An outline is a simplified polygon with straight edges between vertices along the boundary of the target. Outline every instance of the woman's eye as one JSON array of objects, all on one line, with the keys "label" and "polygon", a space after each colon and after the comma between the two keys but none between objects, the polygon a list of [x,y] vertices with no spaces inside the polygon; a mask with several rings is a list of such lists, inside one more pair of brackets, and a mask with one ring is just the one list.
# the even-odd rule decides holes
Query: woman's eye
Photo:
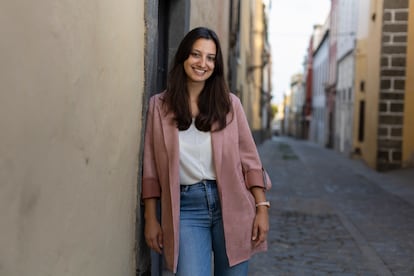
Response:
[{"label": "woman's eye", "polygon": [[215,57],[210,56],[209,55],[208,60],[214,62],[215,61]]},{"label": "woman's eye", "polygon": [[196,53],[192,53],[190,54],[194,57],[200,57],[200,54]]}]

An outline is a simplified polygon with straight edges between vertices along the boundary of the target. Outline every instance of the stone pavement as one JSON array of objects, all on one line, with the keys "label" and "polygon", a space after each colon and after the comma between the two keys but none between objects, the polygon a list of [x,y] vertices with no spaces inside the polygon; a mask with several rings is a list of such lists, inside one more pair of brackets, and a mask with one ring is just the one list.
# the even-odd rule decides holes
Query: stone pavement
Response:
[{"label": "stone pavement", "polygon": [[263,162],[273,182],[273,188],[268,192],[268,197],[272,204],[270,211],[271,228],[268,239],[269,243],[269,251],[255,255],[250,262],[249,276],[282,275],[414,275],[414,168],[386,173],[379,173],[369,168],[360,161],[348,158],[334,151],[316,145],[310,142],[281,137],[276,137],[267,141],[258,147]]}]

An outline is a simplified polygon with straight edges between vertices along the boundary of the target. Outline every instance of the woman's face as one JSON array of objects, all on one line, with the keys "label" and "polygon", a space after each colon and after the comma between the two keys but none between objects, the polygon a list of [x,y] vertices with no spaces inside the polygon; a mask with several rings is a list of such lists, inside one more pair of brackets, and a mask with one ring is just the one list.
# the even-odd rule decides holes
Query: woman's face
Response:
[{"label": "woman's face", "polygon": [[184,62],[184,69],[187,75],[188,81],[197,82],[205,82],[212,74],[214,70],[215,65],[216,51],[216,46],[213,40],[201,38],[194,42],[192,49],[188,57]]}]

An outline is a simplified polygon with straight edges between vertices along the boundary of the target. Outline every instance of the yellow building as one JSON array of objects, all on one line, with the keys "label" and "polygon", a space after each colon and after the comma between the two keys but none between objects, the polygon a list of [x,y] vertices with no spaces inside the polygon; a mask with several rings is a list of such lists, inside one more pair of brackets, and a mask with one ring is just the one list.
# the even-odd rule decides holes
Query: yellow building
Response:
[{"label": "yellow building", "polygon": [[[361,2],[359,9],[359,17],[356,47],[355,54],[355,88],[354,111],[354,132],[353,138],[354,152],[360,155],[370,167],[376,168],[377,152],[378,113],[379,90],[380,78],[379,71],[380,65],[381,37],[382,33],[381,29],[382,25],[382,6],[378,1],[372,0],[368,2],[368,6],[361,6]],[[375,14],[375,19],[370,18]]]},{"label": "yellow building", "polygon": [[291,98],[292,100],[291,94],[291,90],[289,89],[284,93],[283,98],[282,108],[283,112],[281,127],[282,134],[284,135],[288,135],[290,136],[292,132],[292,127],[290,123],[292,114],[291,109],[292,104]]},{"label": "yellow building", "polygon": [[[233,0],[231,5],[233,8],[233,14],[238,20],[231,20],[231,41],[230,46],[232,53],[230,79],[231,90],[240,97],[251,129],[257,143],[264,139],[263,128],[262,116],[263,98],[262,91],[266,91],[269,86],[270,77],[265,77],[264,74],[270,74],[270,70],[266,69],[269,61],[269,50],[266,46],[266,38],[267,34],[266,25],[266,17],[265,13],[266,7],[266,1],[260,0],[251,0],[247,1]],[[270,98],[267,99],[270,103]]]},{"label": "yellow building", "polygon": [[[360,1],[359,27],[357,38],[355,78],[355,85],[354,142],[354,152],[362,158],[370,166],[381,171],[401,168],[412,164],[413,146],[412,120],[413,108],[413,85],[412,81],[413,67],[413,50],[408,46],[413,40],[413,29],[407,34],[407,27],[411,24],[408,19],[414,22],[408,15],[412,15],[412,1],[409,13],[408,1],[394,1],[390,0],[378,1],[373,0],[368,3]],[[410,40],[407,44],[407,36]]]}]

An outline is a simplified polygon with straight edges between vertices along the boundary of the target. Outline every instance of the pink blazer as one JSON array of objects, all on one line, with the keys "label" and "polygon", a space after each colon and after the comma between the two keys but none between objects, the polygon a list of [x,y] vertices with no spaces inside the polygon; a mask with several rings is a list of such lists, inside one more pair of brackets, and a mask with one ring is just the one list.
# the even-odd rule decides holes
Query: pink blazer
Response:
[{"label": "pink blazer", "polygon": [[[264,243],[258,247],[254,248],[251,241],[253,222],[256,210],[254,197],[248,188],[255,186],[264,187],[262,165],[246,117],[239,99],[232,93],[231,98],[233,111],[228,114],[228,124],[225,129],[212,133],[212,141],[213,157],[219,194],[221,202],[227,254],[231,266],[249,259],[253,253],[266,250],[268,245]],[[160,197],[161,203],[161,225],[164,236],[164,252],[167,268],[175,273],[179,251],[179,222],[180,210],[179,165],[179,147],[178,132],[171,113],[166,114],[162,107],[162,93],[151,97],[148,110],[144,146],[142,198]],[[267,183],[269,189],[271,183]]]}]

